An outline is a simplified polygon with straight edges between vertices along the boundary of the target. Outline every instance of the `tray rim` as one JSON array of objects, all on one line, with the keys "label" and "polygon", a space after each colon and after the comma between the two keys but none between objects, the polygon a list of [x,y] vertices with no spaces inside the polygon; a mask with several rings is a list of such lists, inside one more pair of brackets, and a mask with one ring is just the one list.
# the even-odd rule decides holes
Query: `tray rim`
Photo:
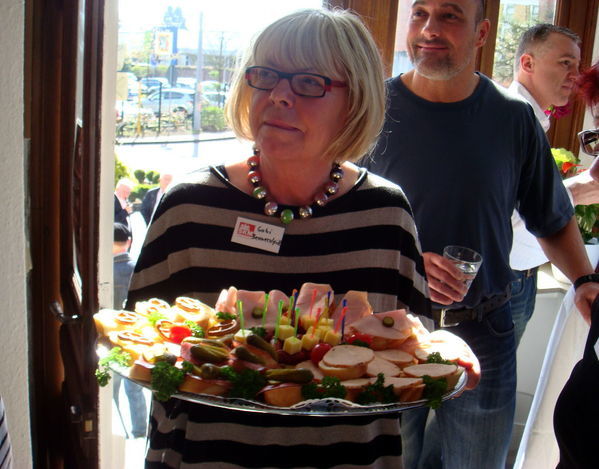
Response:
[{"label": "tray rim", "polygon": [[[190,402],[233,410],[248,412],[273,414],[278,415],[292,415],[322,417],[359,416],[400,412],[425,407],[427,401],[423,399],[416,401],[385,404],[375,404],[364,406],[344,399],[332,398],[306,400],[289,407],[279,407],[256,401],[239,398],[234,398],[205,394],[181,392],[177,392],[170,397]],[[443,395],[442,402],[453,398],[464,390],[467,380],[467,370],[463,371],[454,389]],[[112,370],[121,376],[153,392],[150,383],[130,378],[128,374],[128,368],[111,367]]]}]

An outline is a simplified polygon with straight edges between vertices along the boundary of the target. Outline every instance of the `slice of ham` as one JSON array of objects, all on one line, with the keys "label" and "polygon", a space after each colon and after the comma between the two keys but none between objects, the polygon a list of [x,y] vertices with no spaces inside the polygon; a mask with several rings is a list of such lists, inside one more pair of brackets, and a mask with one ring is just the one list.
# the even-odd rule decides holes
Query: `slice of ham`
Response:
[{"label": "slice of ham", "polygon": [[272,290],[269,292],[269,296],[267,308],[267,313],[265,321],[265,327],[268,332],[273,332],[275,327],[276,322],[278,315],[279,304],[282,300],[284,306],[289,304],[289,298],[286,294],[279,290]]},{"label": "slice of ham", "polygon": [[[299,292],[296,306],[299,310],[301,315],[310,313],[310,306],[312,305],[312,314],[315,315],[318,307],[324,312],[326,298],[329,298],[331,303],[333,300],[335,295],[330,284],[318,284],[307,282],[302,285]],[[312,303],[312,299],[314,295],[314,305]]]},{"label": "slice of ham", "polygon": [[[379,338],[395,341],[403,341],[412,335],[412,324],[411,320],[407,318],[406,311],[403,309],[386,312],[375,313],[361,319],[349,325],[349,329],[355,332],[366,334]],[[393,320],[393,325],[389,327],[383,325],[383,319],[390,316]]]},{"label": "slice of ham", "polygon": [[334,319],[335,324],[336,324],[343,311],[342,305],[345,300],[347,308],[344,317],[345,325],[351,324],[359,320],[372,314],[373,310],[368,300],[367,292],[357,291],[348,291],[343,297],[335,309],[331,317]]},{"label": "slice of ham", "polygon": [[[241,301],[244,317],[244,326],[247,330],[252,327],[256,327],[261,325],[262,320],[261,316],[255,318],[253,314],[254,309],[264,309],[265,291],[256,291],[238,290],[237,295],[237,302]],[[237,308],[235,308],[237,313]]]},{"label": "slice of ham", "polygon": [[223,289],[220,294],[218,298],[214,309],[218,312],[224,312],[232,314],[236,314],[237,289],[232,286],[227,289]]}]

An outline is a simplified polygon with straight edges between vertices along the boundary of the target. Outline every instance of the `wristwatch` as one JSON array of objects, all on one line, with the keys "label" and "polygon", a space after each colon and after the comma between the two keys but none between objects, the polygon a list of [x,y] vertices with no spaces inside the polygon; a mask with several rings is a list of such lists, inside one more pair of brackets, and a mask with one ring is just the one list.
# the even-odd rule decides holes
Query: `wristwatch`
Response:
[{"label": "wristwatch", "polygon": [[598,282],[599,284],[599,273],[594,273],[592,274],[584,275],[575,280],[574,284],[574,289],[576,289],[580,286],[585,283],[592,282]]}]

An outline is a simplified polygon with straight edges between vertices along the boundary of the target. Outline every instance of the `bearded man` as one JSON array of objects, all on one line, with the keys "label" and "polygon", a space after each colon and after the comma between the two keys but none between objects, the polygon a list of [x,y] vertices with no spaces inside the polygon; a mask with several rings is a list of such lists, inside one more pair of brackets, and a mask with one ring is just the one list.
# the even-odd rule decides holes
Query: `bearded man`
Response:
[{"label": "bearded man", "polygon": [[[437,327],[448,327],[468,343],[480,360],[482,372],[481,382],[477,388],[443,404],[435,416],[434,429],[440,445],[443,469],[504,469],[514,420],[516,385],[516,346],[509,299],[513,275],[508,261],[512,241],[511,216],[516,206],[529,229],[537,238],[545,253],[577,286],[575,301],[584,318],[589,321],[591,304],[599,292],[599,285],[587,258],[573,214],[573,209],[554,164],[547,139],[530,106],[474,70],[476,53],[486,42],[490,25],[483,15],[483,0],[416,0],[412,3],[407,36],[408,53],[415,68],[388,81],[389,103],[385,127],[373,156],[366,163],[369,169],[399,184],[404,190],[412,206],[425,260],[425,266]],[[422,468],[435,435],[424,434],[427,411],[411,411],[402,414],[406,469]],[[446,245],[466,246],[482,254],[483,263],[470,289],[465,286],[463,274],[441,254]]]}]

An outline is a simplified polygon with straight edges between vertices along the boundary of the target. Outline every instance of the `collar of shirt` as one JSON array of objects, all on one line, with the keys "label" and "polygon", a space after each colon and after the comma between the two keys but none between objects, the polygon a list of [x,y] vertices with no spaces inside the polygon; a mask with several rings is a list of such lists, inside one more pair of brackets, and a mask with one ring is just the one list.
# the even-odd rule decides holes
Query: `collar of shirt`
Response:
[{"label": "collar of shirt", "polygon": [[530,93],[525,87],[516,80],[514,80],[511,84],[508,89],[523,98],[532,106],[534,113],[545,132],[549,130],[551,124],[549,118]]}]

